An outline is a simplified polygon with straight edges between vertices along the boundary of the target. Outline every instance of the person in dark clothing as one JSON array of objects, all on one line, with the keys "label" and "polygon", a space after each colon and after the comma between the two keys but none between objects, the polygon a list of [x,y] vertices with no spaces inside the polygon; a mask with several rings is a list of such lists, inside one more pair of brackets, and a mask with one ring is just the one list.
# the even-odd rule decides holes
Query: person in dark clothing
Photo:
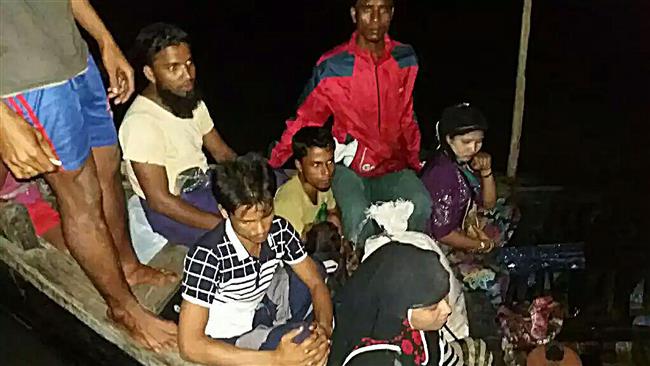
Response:
[{"label": "person in dark clothing", "polygon": [[404,366],[425,365],[455,365],[463,362],[438,332],[444,326],[451,311],[446,299],[449,291],[449,275],[440,263],[438,255],[434,252],[420,249],[411,245],[393,242],[383,246],[363,262],[334,300],[336,312],[336,325],[329,362],[330,366],[370,365],[377,366],[400,364]]}]

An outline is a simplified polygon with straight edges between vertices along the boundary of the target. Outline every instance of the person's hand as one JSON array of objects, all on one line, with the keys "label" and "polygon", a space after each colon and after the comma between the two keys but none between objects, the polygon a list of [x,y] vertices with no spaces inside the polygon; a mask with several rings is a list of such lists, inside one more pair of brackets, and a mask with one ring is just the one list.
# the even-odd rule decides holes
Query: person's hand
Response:
[{"label": "person's hand", "polygon": [[494,249],[496,245],[494,241],[482,230],[478,228],[474,228],[476,233],[478,242],[477,241],[476,246],[472,251],[476,253],[489,253]]},{"label": "person's hand", "polygon": [[314,332],[317,333],[319,338],[322,339],[324,338],[327,341],[328,345],[327,353],[324,354],[322,359],[315,364],[319,366],[327,364],[329,353],[329,344],[331,344],[330,340],[333,332],[331,325],[326,324],[322,323],[317,323],[315,322],[310,329]]},{"label": "person's hand", "polygon": [[27,179],[41,174],[55,171],[60,164],[47,141],[44,138],[41,133],[28,124],[25,120],[16,114],[10,111],[3,111],[0,123],[0,156],[4,162],[17,179]]},{"label": "person's hand", "polygon": [[311,330],[323,335],[326,339],[330,339],[332,335],[333,330],[331,325],[323,323],[313,322],[312,325]]},{"label": "person's hand", "polygon": [[329,350],[329,341],[320,333],[312,330],[312,334],[300,344],[293,343],[293,339],[301,333],[303,329],[301,328],[295,329],[283,336],[277,348],[274,352],[274,356],[275,360],[274,365],[291,366],[324,366],[327,361]]},{"label": "person's hand", "polygon": [[340,217],[337,215],[332,213],[328,213],[327,221],[331,223],[336,226],[338,233],[342,238],[343,236],[343,226]]},{"label": "person's hand", "polygon": [[488,240],[481,240],[476,242],[476,243],[472,248],[468,250],[471,253],[482,254],[486,254],[490,252],[494,247],[494,245],[492,241]]},{"label": "person's hand", "polygon": [[113,99],[115,104],[126,103],[134,91],[135,87],[134,76],[134,71],[118,47],[114,42],[110,42],[105,46],[101,48],[101,53],[104,66],[109,77],[110,86],[108,89],[108,98]]},{"label": "person's hand", "polygon": [[479,152],[479,153],[475,155],[471,162],[471,168],[476,171],[479,171],[482,176],[489,175],[491,172],[491,156],[487,153],[483,152]]},{"label": "person's hand", "polygon": [[491,252],[496,246],[496,244],[494,240],[487,238],[485,239],[478,239],[481,240],[477,243],[477,247],[474,250],[474,252],[482,254],[486,254]]},{"label": "person's hand", "polygon": [[481,254],[486,254],[491,252],[495,247],[495,245],[494,241],[490,240],[482,240],[474,251]]}]

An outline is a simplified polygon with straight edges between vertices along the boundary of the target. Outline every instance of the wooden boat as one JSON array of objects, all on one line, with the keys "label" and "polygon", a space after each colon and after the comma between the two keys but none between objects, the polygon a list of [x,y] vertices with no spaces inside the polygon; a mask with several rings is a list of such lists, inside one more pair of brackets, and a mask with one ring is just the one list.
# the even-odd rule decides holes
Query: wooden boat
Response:
[{"label": "wooden boat", "polygon": [[[49,343],[58,345],[76,358],[82,359],[78,364],[109,365],[161,365],[182,366],[194,364],[181,359],[177,352],[158,354],[145,349],[133,341],[125,331],[114,324],[106,315],[107,307],[104,301],[73,258],[36,236],[27,212],[23,206],[6,202],[0,202],[0,285],[7,293],[0,297],[0,305],[34,329]],[[134,287],[134,293],[142,305],[159,315],[179,288],[180,282],[161,287],[142,285]],[[156,268],[162,268],[182,275],[183,260],[187,250],[184,246],[167,243],[148,264]],[[41,192],[46,200],[56,207],[55,199],[48,185],[42,180],[38,180]],[[134,194],[128,181],[125,177],[122,182],[127,198]],[[285,180],[295,174],[295,170],[286,169],[278,179]],[[122,163],[122,176],[126,177],[126,166]]]},{"label": "wooden boat", "polygon": [[[8,293],[0,298],[0,303],[13,315],[29,325],[49,344],[55,344],[78,360],[80,365],[92,364],[97,365],[168,365],[177,366],[194,364],[181,359],[177,352],[158,354],[147,350],[137,344],[120,328],[106,317],[107,306],[77,263],[70,255],[59,250],[36,236],[25,208],[19,205],[0,202],[0,285]],[[179,287],[179,282],[164,287],[136,286],[134,292],[139,301],[152,312],[160,314]],[[174,271],[181,276],[184,256],[187,251],[185,247],[168,243],[148,264],[154,267]],[[494,314],[483,313],[472,314],[473,321],[482,336],[497,348],[499,339],[492,321]],[[54,205],[54,198],[46,184],[40,181],[43,196]],[[484,303],[488,300],[474,294],[469,301],[473,303]],[[123,183],[128,198],[134,193],[125,179]],[[286,170],[284,180],[293,175],[296,171]],[[491,307],[476,306],[487,309]]]},{"label": "wooden boat", "polygon": [[[19,206],[0,202],[0,284],[7,292],[0,297],[0,303],[16,316],[22,316],[39,325],[38,331],[56,339],[57,345],[88,357],[82,364],[110,365],[126,365],[138,363],[146,365],[191,365],[181,359],[177,353],[156,354],[146,350],[133,342],[130,337],[106,317],[106,305],[76,262],[70,255],[59,251],[44,241],[37,238],[25,211]],[[511,178],[515,177],[523,112],[523,90],[526,54],[530,16],[531,0],[526,0],[522,20],[522,45],[520,49],[518,80],[513,122],[514,128],[508,174]],[[155,313],[160,313],[177,289],[179,283],[164,287],[137,286],[134,290],[136,296],[142,304]],[[168,243],[149,263],[155,267],[168,269],[180,274],[185,251],[183,247]],[[49,199],[54,201],[50,194]]]},{"label": "wooden boat", "polygon": [[[35,235],[26,211],[23,207],[5,202],[0,204],[0,264],[0,284],[4,290],[0,302],[15,317],[21,318],[52,344],[56,344],[79,361],[79,364],[114,365],[168,365],[179,366],[192,364],[181,359],[177,352],[158,354],[147,350],[134,342],[129,335],[106,317],[107,306],[77,263],[70,255],[55,248]],[[134,293],[140,302],[152,312],[159,314],[179,288],[179,282],[162,287],[143,285],[134,287]],[[183,259],[187,248],[169,243],[148,263],[154,267],[161,268],[182,274]],[[45,196],[52,201],[51,195]]]}]

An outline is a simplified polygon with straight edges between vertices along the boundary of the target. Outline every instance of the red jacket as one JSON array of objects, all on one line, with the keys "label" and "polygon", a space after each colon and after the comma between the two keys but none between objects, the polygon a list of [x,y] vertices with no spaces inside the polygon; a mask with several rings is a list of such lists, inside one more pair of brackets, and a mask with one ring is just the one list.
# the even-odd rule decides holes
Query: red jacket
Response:
[{"label": "red jacket", "polygon": [[417,58],[412,47],[392,40],[386,36],[384,56],[376,62],[368,52],[356,46],[356,32],[349,41],[324,54],[314,68],[312,76],[305,88],[295,119],[287,121],[287,127],[279,143],[272,151],[270,163],[273,167],[280,167],[292,156],[291,139],[297,131],[306,126],[321,126],[333,115],[333,135],[340,144],[355,138],[359,145],[350,167],[362,176],[371,177],[398,171],[408,167],[417,171],[420,169],[419,153],[421,137],[414,115],[412,94],[418,69]]}]

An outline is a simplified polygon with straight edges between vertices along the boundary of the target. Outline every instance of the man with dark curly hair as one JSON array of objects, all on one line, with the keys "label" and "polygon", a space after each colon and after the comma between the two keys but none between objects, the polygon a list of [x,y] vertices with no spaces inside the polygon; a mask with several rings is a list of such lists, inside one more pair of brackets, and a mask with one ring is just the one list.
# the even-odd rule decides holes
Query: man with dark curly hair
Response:
[{"label": "man with dark curly hair", "polygon": [[[183,357],[196,363],[218,365],[324,365],[330,345],[327,340],[331,335],[333,312],[329,292],[318,271],[316,264],[306,253],[299,235],[285,219],[274,215],[273,198],[275,179],[273,172],[264,159],[256,155],[247,155],[217,166],[214,188],[221,213],[225,220],[202,238],[186,256],[181,290],[182,300],[179,323],[179,348]],[[277,282],[281,262],[291,267],[292,272],[309,288],[309,292],[297,299],[288,287],[291,281]],[[256,311],[265,297],[276,298],[275,293],[288,293],[288,304],[278,304],[274,315],[264,317]],[[273,318],[265,324],[261,318]],[[313,315],[310,309],[309,302],[313,303]]]},{"label": "man with dark curly hair", "polygon": [[143,66],[142,71],[149,83],[142,93],[136,97],[125,116],[119,131],[119,136],[127,166],[127,174],[135,193],[139,198],[152,229],[172,242],[191,246],[204,234],[218,225],[222,219],[211,191],[207,159],[202,150],[203,146],[219,162],[233,158],[237,155],[221,138],[195,85],[196,71],[192,56],[188,34],[174,25],[156,22],[142,29],[135,40],[134,55]]}]

